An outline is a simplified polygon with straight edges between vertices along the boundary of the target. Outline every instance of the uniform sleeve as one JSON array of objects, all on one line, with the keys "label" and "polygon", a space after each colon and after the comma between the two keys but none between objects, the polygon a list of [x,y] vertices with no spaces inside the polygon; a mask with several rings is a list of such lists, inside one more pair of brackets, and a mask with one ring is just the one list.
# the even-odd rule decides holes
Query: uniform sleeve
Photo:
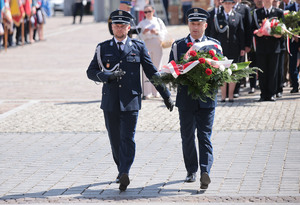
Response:
[{"label": "uniform sleeve", "polygon": [[[153,82],[152,80],[154,76],[159,77],[159,73],[158,73],[156,68],[153,64],[151,60],[150,56],[148,53],[148,51],[144,43],[143,43],[141,47],[141,63],[145,74],[152,84],[153,84]],[[165,99],[169,98],[171,94],[165,85],[161,84],[162,85],[154,85],[158,92],[159,92],[163,99]]]},{"label": "uniform sleeve", "polygon": [[215,15],[211,21],[211,25],[209,29],[210,29],[209,34],[210,32],[210,37],[217,39],[217,32],[215,26],[215,20],[219,20],[217,19],[217,15]]},{"label": "uniform sleeve", "polygon": [[169,60],[168,62],[172,61],[173,59],[174,61],[174,55],[173,51],[174,45],[176,43],[173,43],[170,51]]},{"label": "uniform sleeve", "polygon": [[95,54],[86,72],[87,73],[87,77],[92,80],[98,82],[108,82],[108,80],[109,74],[104,73],[102,70],[103,69],[100,69],[97,58],[97,54],[95,51]]},{"label": "uniform sleeve", "polygon": [[244,24],[245,36],[245,46],[250,47],[251,47],[252,39],[251,25],[252,21],[251,11],[249,7],[247,6],[246,5],[245,10]]},{"label": "uniform sleeve", "polygon": [[240,50],[244,50],[246,45],[245,44],[245,39],[246,41],[245,36],[245,32],[243,22],[242,16],[240,15],[239,23],[240,21],[240,23],[238,27],[238,35],[237,35],[239,39],[240,45]]}]

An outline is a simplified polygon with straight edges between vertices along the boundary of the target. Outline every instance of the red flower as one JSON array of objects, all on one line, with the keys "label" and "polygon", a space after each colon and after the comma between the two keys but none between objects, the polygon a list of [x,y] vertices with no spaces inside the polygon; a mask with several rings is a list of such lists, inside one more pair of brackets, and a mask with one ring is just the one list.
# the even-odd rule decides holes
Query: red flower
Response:
[{"label": "red flower", "polygon": [[215,55],[214,51],[212,50],[210,50],[209,53],[213,58]]},{"label": "red flower", "polygon": [[198,59],[200,64],[204,64],[206,62],[204,58],[200,58]]},{"label": "red flower", "polygon": [[214,45],[214,47],[218,49],[218,45]]},{"label": "red flower", "polygon": [[208,76],[212,74],[212,70],[208,68],[205,70],[205,72]]},{"label": "red flower", "polygon": [[216,57],[211,58],[216,61],[218,61],[218,58]]},{"label": "red flower", "polygon": [[193,50],[192,51],[191,50],[189,54],[193,57],[197,56],[197,52]]},{"label": "red flower", "polygon": [[194,45],[192,44],[194,43],[190,42],[186,44],[188,45],[186,46],[190,47]]}]

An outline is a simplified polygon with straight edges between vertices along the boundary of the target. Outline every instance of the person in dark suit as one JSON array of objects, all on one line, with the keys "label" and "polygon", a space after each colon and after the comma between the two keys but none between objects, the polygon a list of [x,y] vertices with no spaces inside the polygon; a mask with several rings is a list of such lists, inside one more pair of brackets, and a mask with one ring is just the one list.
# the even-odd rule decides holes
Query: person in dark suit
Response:
[{"label": "person in dark suit", "polygon": [[223,8],[221,4],[221,0],[214,0],[214,7],[208,11],[209,15],[209,16],[207,20],[207,27],[205,31],[205,35],[207,36],[211,36],[210,33],[212,25],[213,27],[214,21],[213,23],[215,14],[217,14],[221,12],[223,12]]},{"label": "person in dark suit", "polygon": [[75,21],[77,13],[79,10],[80,20],[79,22],[82,23],[83,13],[84,9],[83,0],[75,0],[73,12],[73,24],[75,24]]},{"label": "person in dark suit", "polygon": [[[234,0],[223,0],[222,4],[224,11],[220,13],[215,15],[214,20],[214,25],[211,29],[211,36],[216,39],[220,41],[223,49],[223,54],[229,59],[234,59],[233,63],[239,62],[240,57],[245,55],[245,33],[243,23],[242,15],[237,12],[233,10]],[[235,83],[229,83],[228,97],[229,95],[229,102],[234,102],[233,98],[235,86]],[[222,97],[221,102],[225,102],[227,86],[227,82],[223,84],[225,85],[221,87],[221,91]]]},{"label": "person in dark suit", "polygon": [[249,6],[245,4],[241,3],[241,0],[236,0],[233,9],[236,12],[242,15],[242,17],[244,28],[245,48],[245,52],[248,53],[251,49],[252,38],[251,31],[251,25],[252,19],[251,14],[251,10]]},{"label": "person in dark suit", "polygon": [[[259,32],[255,34],[256,46],[256,55],[257,65],[263,72],[259,72],[259,84],[261,92],[259,101],[275,101],[276,99],[277,86],[278,74],[278,68],[280,57],[281,50],[282,46],[281,42],[282,42],[281,35],[268,36],[264,36]],[[260,28],[264,19],[269,18],[275,17],[281,20],[284,16],[282,10],[277,8],[272,7],[272,0],[263,0],[264,6],[263,8],[257,9],[253,11],[252,31]]]},{"label": "person in dark suit", "polygon": [[[94,81],[103,83],[101,107],[104,113],[105,124],[108,134],[110,140],[113,157],[118,169],[117,183],[120,182],[119,190],[125,191],[130,182],[129,177],[129,172],[135,156],[135,144],[134,137],[139,110],[141,109],[141,96],[142,92],[140,74],[140,66],[141,64],[147,77],[152,80],[154,76],[159,76],[157,70],[153,64],[144,43],[140,41],[129,38],[128,33],[130,29],[130,22],[133,17],[127,11],[117,10],[111,13],[112,21],[112,26],[114,37],[97,45],[95,54],[87,70],[87,74],[88,78]],[[170,96],[169,90],[163,85],[155,85],[161,95],[167,108],[172,111],[174,104]]]},{"label": "person in dark suit", "polygon": [[[291,80],[286,77],[289,75],[287,75],[289,71],[289,54],[287,50],[286,50],[284,54],[284,71],[283,75],[284,85],[286,85],[288,81],[289,81]],[[295,2],[292,0],[282,0],[281,2],[280,0],[279,8],[283,10],[286,10],[286,7],[290,5]]]},{"label": "person in dark suit", "polygon": [[[249,78],[250,90],[248,93],[251,94],[255,93],[255,89],[257,88],[257,73],[253,73],[255,74],[250,74]],[[256,60],[256,55],[254,47],[255,46],[257,45],[253,45],[253,41],[252,42],[252,46],[251,50],[248,54],[248,60],[251,61],[249,67],[257,67]],[[259,8],[263,8],[263,4],[262,0],[254,0],[255,6],[253,7],[251,7],[251,12],[252,16],[251,17],[253,20],[253,14],[254,10]],[[253,38],[253,36],[251,32],[252,40]]]},{"label": "person in dark suit", "polygon": [[[299,91],[299,67],[297,67],[297,58],[299,43],[299,39],[295,37],[293,37],[290,41],[290,52],[291,54],[289,58],[289,71],[292,88],[291,93],[298,93]],[[300,10],[300,0],[295,0],[297,1],[287,7],[286,6],[286,10],[299,12]],[[300,25],[299,21],[298,24]]]},{"label": "person in dark suit", "polygon": [[[235,0],[235,4],[233,8],[233,10],[237,12],[242,15],[243,22],[245,33],[244,31],[245,39],[245,51],[246,53],[250,52],[251,48],[252,39],[251,28],[251,10],[249,6],[241,1],[242,0]],[[236,83],[236,84],[234,92],[234,96],[235,98],[239,97],[240,87],[241,84],[246,83],[246,79],[245,78]],[[245,55],[240,58],[240,61],[245,61]]]},{"label": "person in dark suit", "polygon": [[[180,127],[182,142],[183,156],[187,173],[185,181],[188,182],[196,182],[196,173],[200,164],[201,177],[200,179],[201,189],[207,189],[211,181],[209,176],[211,167],[213,163],[213,149],[211,141],[211,137],[217,97],[215,95],[215,100],[207,98],[205,103],[199,99],[193,99],[188,93],[188,87],[180,85],[177,90],[176,105],[179,111]],[[187,11],[188,25],[190,33],[187,37],[178,40],[173,43],[170,54],[169,61],[173,61],[178,62],[183,55],[189,50],[187,43],[191,42],[193,43],[206,41],[210,40],[219,45],[220,43],[215,39],[205,36],[204,33],[207,26],[206,22],[209,15],[208,12],[200,8],[192,8]],[[199,162],[198,160],[195,139],[195,131],[197,128],[197,135],[199,146]]]},{"label": "person in dark suit", "polygon": [[279,8],[283,10],[288,10],[286,8],[295,2],[293,1],[295,0],[282,0],[279,5]]}]

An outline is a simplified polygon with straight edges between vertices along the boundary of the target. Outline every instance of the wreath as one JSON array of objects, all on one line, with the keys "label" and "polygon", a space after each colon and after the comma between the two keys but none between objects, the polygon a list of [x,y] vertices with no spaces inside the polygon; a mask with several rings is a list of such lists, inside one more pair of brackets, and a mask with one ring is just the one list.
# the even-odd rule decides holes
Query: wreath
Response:
[{"label": "wreath", "polygon": [[178,63],[172,61],[168,64],[164,66],[160,72],[160,77],[155,77],[153,80],[155,84],[168,84],[177,89],[179,85],[188,86],[188,94],[194,99],[199,99],[205,103],[208,97],[214,101],[219,88],[226,82],[236,82],[245,77],[249,77],[250,74],[256,73],[256,70],[261,70],[258,68],[250,68],[249,65],[252,62],[232,63],[233,60],[229,60],[222,55],[222,47],[211,40],[193,44],[191,42],[186,45],[190,48]]}]

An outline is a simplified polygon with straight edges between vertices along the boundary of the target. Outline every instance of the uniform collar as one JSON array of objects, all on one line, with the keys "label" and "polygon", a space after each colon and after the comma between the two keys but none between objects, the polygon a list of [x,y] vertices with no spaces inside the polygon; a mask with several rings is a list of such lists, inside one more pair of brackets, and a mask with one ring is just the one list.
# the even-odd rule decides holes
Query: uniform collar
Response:
[{"label": "uniform collar", "polygon": [[265,8],[264,6],[265,14],[267,10],[269,11],[269,15],[270,14],[273,7],[271,6],[269,9]]},{"label": "uniform collar", "polygon": [[[196,38],[195,40],[190,34],[190,39],[192,43],[195,43]],[[204,35],[200,38],[199,39],[200,42],[203,41],[204,37]]]},{"label": "uniform collar", "polygon": [[[126,42],[128,37],[126,36],[125,40],[124,38],[123,41],[121,41],[123,44],[124,46]],[[116,44],[119,42],[114,36],[114,40]]]}]

